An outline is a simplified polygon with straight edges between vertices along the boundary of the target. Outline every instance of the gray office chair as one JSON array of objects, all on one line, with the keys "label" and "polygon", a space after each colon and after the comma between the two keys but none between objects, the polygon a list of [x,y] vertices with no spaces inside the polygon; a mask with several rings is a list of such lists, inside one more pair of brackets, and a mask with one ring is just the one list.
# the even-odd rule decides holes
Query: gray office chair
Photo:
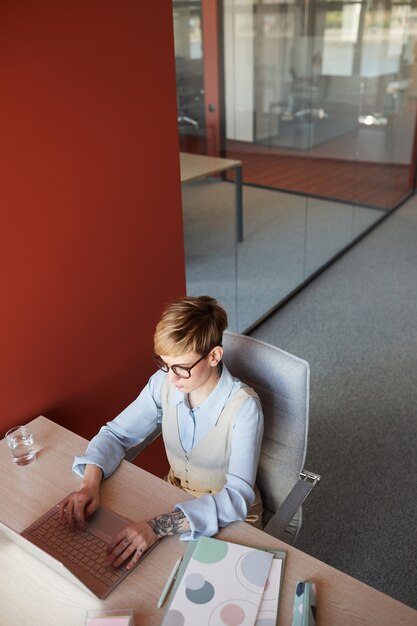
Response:
[{"label": "gray office chair", "polygon": [[224,362],[233,375],[252,387],[259,395],[263,407],[265,428],[257,476],[257,481],[262,497],[264,509],[263,523],[264,531],[288,543],[294,543],[301,527],[302,519],[302,504],[321,477],[304,469],[307,445],[309,410],[309,366],[307,362],[274,346],[250,337],[227,331],[224,335]]},{"label": "gray office chair", "polygon": [[[253,388],[260,397],[264,413],[265,429],[258,470],[257,481],[262,497],[264,509],[263,523],[264,531],[288,543],[294,543],[301,527],[302,517],[302,504],[316,483],[320,480],[320,475],[303,470],[307,445],[309,397],[309,367],[308,363],[278,348],[250,337],[227,331],[224,335],[224,361],[232,374]],[[125,459],[132,460],[160,434],[159,427],[142,443],[127,451]]]}]

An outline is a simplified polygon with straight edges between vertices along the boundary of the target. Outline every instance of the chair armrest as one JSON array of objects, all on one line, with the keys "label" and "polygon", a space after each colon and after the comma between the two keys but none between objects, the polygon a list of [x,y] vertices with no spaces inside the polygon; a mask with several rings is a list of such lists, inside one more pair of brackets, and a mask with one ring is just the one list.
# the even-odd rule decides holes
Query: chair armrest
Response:
[{"label": "chair armrest", "polygon": [[161,427],[159,424],[158,427],[139,444],[128,449],[125,454],[125,460],[131,462],[146,448],[156,439],[158,438],[161,433]]},{"label": "chair armrest", "polygon": [[282,539],[284,532],[310,493],[313,488],[320,480],[321,476],[303,469],[300,473],[300,479],[289,493],[280,507],[273,516],[263,530],[265,532],[279,539]]}]

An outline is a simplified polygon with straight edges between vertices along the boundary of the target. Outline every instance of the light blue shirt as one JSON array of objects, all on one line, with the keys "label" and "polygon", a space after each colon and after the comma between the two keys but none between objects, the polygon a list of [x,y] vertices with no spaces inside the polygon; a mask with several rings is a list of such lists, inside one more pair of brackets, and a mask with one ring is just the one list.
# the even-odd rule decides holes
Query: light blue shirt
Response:
[{"label": "light blue shirt", "polygon": [[[181,538],[185,540],[196,539],[201,535],[212,536],[218,532],[219,527],[223,527],[234,521],[244,520],[255,498],[254,488],[263,433],[263,415],[259,399],[248,396],[236,414],[232,423],[231,456],[224,488],[215,495],[208,494],[176,505],[176,509],[181,509],[190,523],[190,532],[183,533]],[[127,449],[143,441],[162,421],[161,390],[166,374],[159,370],[150,378],[148,383],[137,398],[112,421],[107,423],[90,442],[84,455],[74,458],[73,469],[79,476],[83,475],[86,464],[94,464],[102,468],[104,479],[112,474],[121,462]],[[186,452],[192,449],[216,423],[228,399],[244,386],[242,382],[232,376],[223,363],[221,376],[215,388],[201,405],[191,409],[186,395],[176,389],[173,395],[173,400],[178,406],[178,425],[181,444]]]}]

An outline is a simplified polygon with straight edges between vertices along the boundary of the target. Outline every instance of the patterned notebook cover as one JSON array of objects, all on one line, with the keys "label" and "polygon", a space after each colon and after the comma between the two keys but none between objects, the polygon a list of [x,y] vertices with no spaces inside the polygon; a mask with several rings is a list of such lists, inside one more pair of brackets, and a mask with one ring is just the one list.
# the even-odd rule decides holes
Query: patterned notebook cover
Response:
[{"label": "patterned notebook cover", "polygon": [[266,551],[206,537],[202,537],[196,544],[192,553],[187,564],[185,561],[180,581],[175,586],[170,604],[161,626],[196,626],[229,626],[234,623],[243,626],[255,626],[264,594],[274,555]]}]

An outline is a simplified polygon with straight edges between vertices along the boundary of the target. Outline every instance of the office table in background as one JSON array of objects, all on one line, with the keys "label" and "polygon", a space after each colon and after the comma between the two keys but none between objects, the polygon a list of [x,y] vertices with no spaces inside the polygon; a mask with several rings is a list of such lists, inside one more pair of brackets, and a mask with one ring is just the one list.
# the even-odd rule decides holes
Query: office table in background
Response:
[{"label": "office table in background", "polygon": [[243,208],[242,185],[242,162],[237,160],[214,157],[196,154],[180,153],[181,183],[189,182],[196,179],[224,172],[234,168],[235,172],[235,195],[236,217],[236,235],[238,243],[243,241]]},{"label": "office table in background", "polygon": [[[184,553],[186,545],[176,536],[166,537],[132,573],[104,600],[100,600],[74,585],[50,569],[0,534],[0,623],[16,626],[84,626],[87,610],[101,609],[130,608],[134,610],[135,626],[160,626],[164,609],[156,609],[159,596],[175,562]],[[220,538],[257,547],[274,547],[287,550],[287,556],[279,615],[279,626],[291,626],[294,590],[297,581],[309,579],[316,583],[318,596],[317,605],[319,626],[417,626],[417,612],[393,599],[244,523],[233,523],[219,533]],[[43,417],[38,417],[30,423],[38,442],[42,447],[35,462],[25,467],[14,466],[4,440],[0,441],[0,470],[2,479],[0,484],[1,520],[19,532],[71,491],[79,487],[80,479],[71,472],[72,456],[84,452],[86,440]],[[173,509],[175,503],[190,497],[177,488],[123,460],[115,474],[103,482],[101,489],[101,503],[132,520],[147,519]]]}]

